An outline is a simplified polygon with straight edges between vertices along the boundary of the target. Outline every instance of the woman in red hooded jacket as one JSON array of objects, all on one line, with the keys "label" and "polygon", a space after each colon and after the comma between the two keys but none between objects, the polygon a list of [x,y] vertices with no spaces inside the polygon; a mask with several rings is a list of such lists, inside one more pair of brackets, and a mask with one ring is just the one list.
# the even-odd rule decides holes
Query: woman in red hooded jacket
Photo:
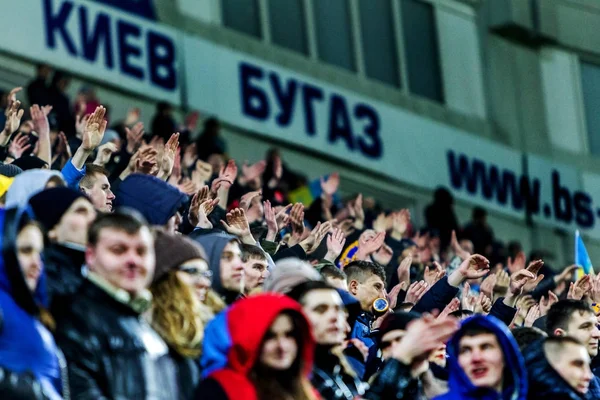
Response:
[{"label": "woman in red hooded jacket", "polygon": [[263,294],[242,299],[233,304],[227,312],[227,325],[231,339],[231,346],[228,352],[227,366],[210,374],[200,385],[196,393],[196,399],[207,400],[213,399],[248,400],[317,400],[319,396],[310,383],[309,377],[312,367],[315,347],[308,321],[302,312],[301,306],[293,300],[280,294]]}]

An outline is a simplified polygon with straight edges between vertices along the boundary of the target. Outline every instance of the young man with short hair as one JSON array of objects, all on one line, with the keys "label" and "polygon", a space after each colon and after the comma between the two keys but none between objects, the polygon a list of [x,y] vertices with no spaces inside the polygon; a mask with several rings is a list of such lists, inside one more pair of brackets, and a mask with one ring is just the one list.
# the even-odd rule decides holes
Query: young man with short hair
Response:
[{"label": "young man with short hair", "polygon": [[133,210],[118,210],[114,213],[100,215],[89,228],[86,261],[89,271],[88,278],[57,322],[56,338],[67,359],[71,394],[73,398],[89,398],[168,399],[179,398],[183,383],[177,378],[185,376],[185,371],[180,371],[163,340],[141,317],[150,304],[151,296],[147,289],[152,279],[155,267],[154,238],[150,229],[141,216]]},{"label": "young man with short hair", "polygon": [[386,298],[387,294],[385,288],[385,272],[382,266],[371,262],[361,261],[353,261],[344,268],[348,282],[348,290],[352,296],[356,298],[360,304],[362,311],[351,329],[350,337],[361,340],[369,349],[369,354],[366,360],[363,358],[362,353],[352,348],[347,350],[348,359],[353,368],[361,379],[369,379],[366,375],[368,366],[369,372],[375,372],[377,368],[375,365],[378,364],[377,355],[377,346],[375,341],[372,336],[372,324],[376,319],[374,314],[373,305],[374,301],[379,298]]},{"label": "young man with short hair", "polygon": [[500,399],[505,400],[527,400],[527,375],[521,354],[517,345],[506,325],[499,320],[490,316],[475,315],[462,322],[460,329],[449,342],[447,346],[449,370],[449,392],[436,398],[440,400]]},{"label": "young man with short hair", "polygon": [[587,347],[590,358],[595,358],[598,354],[598,349],[600,334],[597,318],[593,310],[585,301],[568,299],[559,301],[552,306],[547,314],[546,327],[546,331],[549,336],[570,336],[578,340]]},{"label": "young man with short hair", "polygon": [[256,246],[247,244],[242,244],[242,260],[244,264],[245,282],[245,292],[248,294],[254,290],[263,286],[265,280],[269,274],[267,257],[263,250]]},{"label": "young man with short hair", "polygon": [[529,376],[529,399],[543,398],[548,399],[579,399],[598,398],[597,394],[589,390],[594,376],[590,369],[590,359],[587,348],[575,338],[567,336],[554,336],[538,342],[533,346],[528,347],[524,352],[524,356]]},{"label": "young man with short hair", "polygon": [[111,212],[113,207],[113,201],[116,197],[111,190],[111,186],[108,179],[109,173],[104,167],[93,164],[86,164],[85,169],[85,174],[79,184],[80,190],[88,196],[97,210],[101,212]]}]

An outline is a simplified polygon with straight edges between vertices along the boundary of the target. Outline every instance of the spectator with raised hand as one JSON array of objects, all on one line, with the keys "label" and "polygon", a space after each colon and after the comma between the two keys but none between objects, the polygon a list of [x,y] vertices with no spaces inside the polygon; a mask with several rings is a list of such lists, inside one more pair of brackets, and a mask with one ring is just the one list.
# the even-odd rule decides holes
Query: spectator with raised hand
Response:
[{"label": "spectator with raised hand", "polygon": [[82,142],[71,160],[66,163],[62,171],[68,186],[77,189],[80,181],[85,175],[85,164],[87,160],[93,152],[99,145],[102,140],[108,122],[104,119],[106,110],[103,106],[98,106],[95,111],[85,122],[82,134]]},{"label": "spectator with raised hand", "polygon": [[18,130],[24,113],[24,109],[20,109],[21,103],[20,101],[16,100],[9,105],[5,112],[6,117],[6,121],[3,129],[0,133],[0,146],[4,147],[7,146],[11,138],[12,134]]},{"label": "spectator with raised hand", "polygon": [[52,163],[50,136],[50,128],[48,118],[48,114],[52,111],[52,106],[47,106],[41,107],[35,104],[30,109],[30,114],[34,125],[34,129],[38,136],[37,144],[38,148],[37,156],[50,166]]},{"label": "spectator with raised hand", "polygon": [[111,189],[111,185],[109,179],[109,174],[107,170],[101,166],[93,164],[86,164],[86,172],[79,184],[80,190],[87,195],[98,212],[111,212],[113,208],[113,203],[115,196]]}]

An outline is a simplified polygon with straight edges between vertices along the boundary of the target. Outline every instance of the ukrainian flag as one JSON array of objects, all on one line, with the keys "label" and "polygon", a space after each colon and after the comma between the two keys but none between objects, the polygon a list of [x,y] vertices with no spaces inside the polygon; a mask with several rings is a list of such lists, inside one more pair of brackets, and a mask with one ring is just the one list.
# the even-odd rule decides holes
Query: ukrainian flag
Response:
[{"label": "ukrainian flag", "polygon": [[575,264],[579,266],[577,273],[577,277],[578,279],[585,274],[593,274],[594,272],[593,266],[583,241],[578,230],[575,233]]}]

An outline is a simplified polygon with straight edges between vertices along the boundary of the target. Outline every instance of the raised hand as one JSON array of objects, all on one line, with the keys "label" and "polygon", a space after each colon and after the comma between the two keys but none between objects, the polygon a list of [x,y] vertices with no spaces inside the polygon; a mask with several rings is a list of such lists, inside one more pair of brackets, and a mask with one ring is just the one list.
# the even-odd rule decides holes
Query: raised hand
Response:
[{"label": "raised hand", "polygon": [[226,214],[226,218],[227,222],[221,220],[221,222],[226,229],[230,234],[235,235],[241,238],[244,243],[251,244],[257,244],[252,236],[247,218],[244,209],[237,208],[232,210]]},{"label": "raised hand", "polygon": [[451,239],[451,246],[456,256],[463,260],[467,259],[470,255],[470,253],[463,249],[459,242],[458,241],[457,236],[455,231],[453,229]]},{"label": "raised hand", "polygon": [[16,87],[12,89],[11,89],[7,97],[8,106],[7,104],[7,110],[12,107],[12,106],[17,100],[17,96],[16,98],[17,93],[21,92],[23,88],[21,87]]},{"label": "raised hand", "polygon": [[569,291],[567,297],[568,299],[581,300],[583,296],[587,294],[591,291],[592,287],[591,277],[588,275],[584,275],[574,283],[570,283]]},{"label": "raised hand", "polygon": [[409,288],[406,295],[405,302],[409,303],[416,304],[429,289],[429,285],[424,281],[421,281],[412,283]]},{"label": "raised hand", "polygon": [[125,127],[126,137],[127,141],[127,145],[126,149],[127,153],[132,154],[138,150],[142,144],[142,140],[144,135],[144,125],[142,122],[138,122],[130,129],[127,127]]},{"label": "raised hand", "polygon": [[468,279],[478,279],[486,275],[490,271],[489,261],[481,255],[476,254],[470,256],[460,264],[460,266],[448,277],[448,283],[452,286],[457,287],[463,282]]},{"label": "raised hand", "polygon": [[434,284],[445,276],[446,272],[444,268],[438,263],[434,261],[432,269],[427,265],[424,272],[424,279],[428,284],[429,286],[433,286]]},{"label": "raised hand", "polygon": [[480,293],[477,297],[475,302],[474,313],[483,314],[487,314],[491,311],[492,305],[491,299],[482,293]]},{"label": "raised hand", "polygon": [[133,172],[155,176],[158,172],[158,166],[157,157],[158,153],[157,150],[149,146],[139,148],[137,157],[132,157],[132,162],[135,158],[135,163],[134,167]]},{"label": "raised hand", "polygon": [[535,260],[530,263],[526,270],[532,273],[536,278],[536,279],[528,281],[523,288],[523,293],[529,293],[533,291],[542,280],[545,276],[543,274],[537,275],[544,263],[542,260]]},{"label": "raised hand", "polygon": [[389,308],[390,310],[394,310],[396,308],[398,300],[398,296],[400,292],[401,291],[406,288],[406,286],[405,282],[402,282],[394,286],[388,294]]},{"label": "raised hand", "polygon": [[440,314],[437,318],[444,318],[451,314],[452,313],[459,310],[460,308],[461,302],[458,298],[454,297],[448,304]]},{"label": "raised hand", "polygon": [[230,159],[224,167],[222,167],[218,177],[216,180],[220,185],[221,188],[228,188],[232,185],[236,178],[238,170],[234,160]]},{"label": "raised hand", "polygon": [[408,286],[410,283],[410,268],[412,264],[412,257],[409,255],[402,260],[397,270],[397,274],[398,276],[399,282],[405,282]]},{"label": "raised hand", "polygon": [[310,254],[316,251],[325,236],[331,228],[331,222],[326,222],[322,224],[319,222],[306,238],[300,244],[303,248],[305,250],[306,254]]},{"label": "raised hand", "polygon": [[381,248],[384,243],[386,232],[381,232],[370,236],[363,233],[359,239],[359,246],[357,252],[357,258],[362,259],[372,254]]},{"label": "raised hand", "polygon": [[91,116],[91,114],[85,115],[81,114],[76,117],[76,137],[82,140],[83,136],[83,135],[87,122]]},{"label": "raised hand", "polygon": [[291,209],[290,216],[290,220],[293,234],[300,236],[304,233],[304,205],[301,203],[295,203]]},{"label": "raised hand", "polygon": [[354,225],[356,229],[363,229],[364,225],[365,215],[363,207],[363,198],[362,194],[359,194],[354,201],[351,206],[352,212],[355,218]]},{"label": "raised hand", "polygon": [[47,106],[42,109],[39,105],[35,104],[30,107],[30,112],[32,120],[34,124],[34,129],[40,136],[45,135],[49,135],[50,132],[49,123],[47,116],[48,115],[45,111],[51,112],[52,106]]},{"label": "raised hand", "polygon": [[539,303],[540,316],[545,316],[554,303],[558,302],[559,300],[557,296],[552,291],[548,291],[548,297],[542,296]]},{"label": "raised hand", "polygon": [[407,209],[403,209],[398,212],[393,214],[392,225],[392,229],[394,234],[401,239],[406,232],[411,218],[410,211]]},{"label": "raised hand", "polygon": [[20,131],[13,139],[10,143],[8,150],[9,154],[15,159],[20,158],[24,152],[31,148],[30,141],[28,135],[24,134]]},{"label": "raised hand", "polygon": [[540,318],[540,306],[536,304],[531,307],[527,313],[526,318],[525,316],[524,326],[527,327],[532,327],[535,321],[539,318]]},{"label": "raised hand", "polygon": [[242,174],[243,180],[247,183],[253,181],[258,178],[262,176],[266,168],[267,163],[263,160],[261,160],[252,165],[248,165],[247,160],[242,166]]},{"label": "raised hand", "polygon": [[107,122],[104,118],[106,110],[103,106],[98,106],[94,112],[87,120],[84,127],[81,147],[86,151],[91,152],[95,150],[101,142],[105,132],[107,124]]},{"label": "raised hand", "polygon": [[175,160],[175,157],[178,151],[179,145],[179,133],[173,133],[167,142],[162,153],[162,156],[160,160],[160,168],[159,177],[164,180],[168,179],[172,172]]},{"label": "raised hand", "polygon": [[21,103],[20,101],[16,100],[8,107],[5,112],[6,116],[6,121],[4,129],[1,134],[1,138],[0,143],[1,146],[6,146],[12,134],[17,131],[19,127],[24,113],[24,109],[20,109]]},{"label": "raised hand", "polygon": [[278,229],[280,230],[287,226],[290,220],[290,215],[288,214],[289,210],[291,210],[293,206],[292,204],[288,204],[288,205],[284,207],[276,213],[276,218]]},{"label": "raised hand", "polygon": [[508,292],[508,291],[510,284],[510,275],[505,271],[503,270],[497,273],[497,278],[496,283],[494,287],[494,293],[499,295],[500,296],[505,296]]},{"label": "raised hand", "polygon": [[271,204],[269,200],[263,201],[264,217],[265,221],[268,229],[266,237],[267,241],[275,242],[279,230],[275,213]]},{"label": "raised hand", "polygon": [[[188,178],[184,178],[180,183],[176,184],[177,183],[171,183],[178,188],[178,190],[184,193],[189,196],[193,195],[199,190],[197,185],[192,181]],[[179,180],[175,180],[171,178],[168,180],[176,182]]]},{"label": "raised hand", "polygon": [[[205,223],[209,220],[200,221],[200,207],[205,201],[210,200],[214,200],[210,198],[210,190],[207,186],[203,186],[193,197],[190,203],[189,211],[188,216],[189,221],[192,226],[197,226],[201,222]],[[210,213],[210,212],[205,215],[206,218]],[[210,228],[212,228],[212,224],[210,224]]]},{"label": "raised hand", "polygon": [[243,209],[247,212],[251,206],[254,199],[262,196],[262,190],[258,190],[256,191],[248,192],[241,197],[239,207]]},{"label": "raised hand", "polygon": [[332,233],[327,238],[327,253],[324,259],[334,262],[339,256],[343,250],[346,240],[345,236],[342,230],[338,228],[334,228]]},{"label": "raised hand", "polygon": [[509,256],[507,263],[508,270],[511,275],[520,270],[521,270],[525,268],[526,258],[525,253],[521,251],[516,256],[514,260],[512,260]]},{"label": "raised hand", "polygon": [[330,174],[328,178],[326,179],[321,178],[321,188],[324,194],[328,196],[333,196],[337,192],[339,185],[340,181],[339,174],[336,172]]},{"label": "raised hand", "polygon": [[489,274],[483,281],[480,286],[480,292],[484,294],[489,298],[493,298],[494,288],[496,284],[497,280],[497,275],[495,274]]},{"label": "raised hand", "polygon": [[208,163],[201,160],[197,160],[195,165],[195,169],[192,173],[192,178],[196,183],[204,185],[209,181],[212,176],[212,166]]},{"label": "raised hand", "polygon": [[562,271],[562,272],[554,277],[555,283],[558,285],[562,283],[563,282],[569,282],[573,279],[573,275],[575,272],[579,267],[576,265],[571,265],[567,267]]},{"label": "raised hand", "polygon": [[473,311],[475,307],[475,303],[476,301],[475,296],[472,295],[471,290],[470,284],[466,281],[465,283],[462,290],[461,297],[461,307],[466,310]]},{"label": "raised hand", "polygon": [[373,230],[374,230],[379,233],[379,232],[383,232],[387,230],[386,225],[386,217],[385,213],[380,213],[377,217],[373,222]]},{"label": "raised hand", "polygon": [[393,249],[384,243],[383,244],[377,251],[375,251],[372,255],[373,260],[383,266],[387,266],[391,261],[393,257]]},{"label": "raised hand", "polygon": [[401,341],[392,343],[392,357],[409,366],[418,359],[426,359],[431,352],[450,339],[459,328],[459,323],[455,318],[449,317],[441,317],[435,318],[431,315],[426,314],[423,317],[411,322],[407,327],[406,332]]}]

